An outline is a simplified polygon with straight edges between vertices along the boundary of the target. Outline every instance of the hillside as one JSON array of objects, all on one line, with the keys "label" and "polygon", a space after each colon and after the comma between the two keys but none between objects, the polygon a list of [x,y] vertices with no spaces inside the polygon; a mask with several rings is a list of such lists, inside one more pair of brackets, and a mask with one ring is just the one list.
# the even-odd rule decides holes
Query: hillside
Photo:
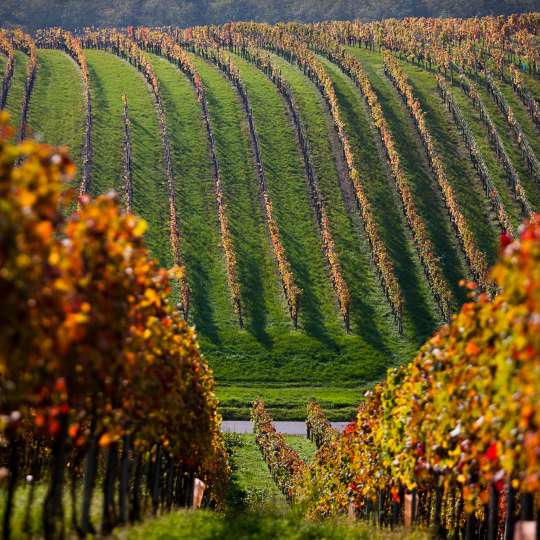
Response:
[{"label": "hillside", "polygon": [[396,17],[468,17],[490,15],[500,15],[539,10],[540,0],[498,0],[491,2],[483,0],[418,0],[378,1],[370,0],[359,2],[348,0],[293,0],[286,2],[279,0],[262,1],[256,0],[127,0],[112,3],[108,0],[95,0],[90,3],[83,0],[4,0],[0,5],[0,21],[3,26],[22,26],[29,30],[51,26],[61,26],[71,29],[87,26],[169,25],[186,27],[192,25],[215,24],[241,20],[254,20],[272,23],[292,20],[308,22],[337,19],[346,20],[357,18],[368,20]]},{"label": "hillside", "polygon": [[[350,38],[340,59],[315,27],[290,26],[291,36],[304,33],[313,50],[292,37],[278,41],[270,26],[237,25],[233,30],[250,41],[247,49],[228,42],[230,29],[215,29],[213,39],[226,45],[219,50],[205,34],[134,31],[130,38],[106,32],[85,35],[79,53],[64,35],[37,34],[37,68],[34,85],[27,84],[30,49],[17,41],[6,107],[18,127],[23,103],[28,100],[28,132],[54,144],[67,144],[80,167],[79,182],[88,148],[85,133],[91,143],[89,183],[86,190],[93,195],[115,190],[150,224],[146,242],[163,267],[182,262],[186,277],[177,285],[176,300],[199,335],[202,350],[214,370],[225,416],[247,417],[250,400],[264,397],[276,419],[302,417],[305,401],[316,397],[334,419],[350,419],[365,387],[382,378],[388,367],[403,363],[467,298],[460,281],[474,279],[489,290],[486,269],[496,259],[501,232],[512,233],[531,211],[540,209],[540,189],[535,162],[540,150],[537,125],[507,74],[496,82],[530,148],[530,157],[479,73],[477,101],[455,75],[437,83],[437,71],[425,61],[411,62],[396,54],[395,63],[425,115],[424,133],[388,72],[389,62],[381,45]],[[540,89],[538,73],[523,73],[527,90],[538,100]],[[337,27],[331,30],[341,35],[364,28]],[[8,58],[0,53],[0,73],[4,76]],[[435,154],[443,169],[432,165]],[[426,132],[432,145],[427,153]],[[448,86],[448,95],[437,87]]]}]

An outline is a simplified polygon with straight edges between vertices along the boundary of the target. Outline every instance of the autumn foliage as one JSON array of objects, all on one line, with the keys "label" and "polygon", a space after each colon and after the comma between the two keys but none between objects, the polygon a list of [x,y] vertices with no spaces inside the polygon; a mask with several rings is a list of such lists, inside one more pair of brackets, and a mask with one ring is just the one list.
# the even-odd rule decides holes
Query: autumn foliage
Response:
[{"label": "autumn foliage", "polygon": [[491,301],[485,293],[475,292],[475,284],[467,284],[472,298],[452,320],[424,345],[412,363],[389,371],[386,381],[367,393],[365,401],[359,408],[357,422],[349,427],[342,437],[323,446],[298,489],[313,514],[324,515],[347,510],[351,502],[355,511],[367,516],[379,502],[391,513],[391,506],[402,504],[406,493],[414,493],[418,503],[417,522],[435,523],[449,534],[461,529],[468,519],[480,523],[498,507],[498,501],[512,509],[502,515],[498,527],[504,527],[504,519],[515,519],[518,496],[537,493],[540,487],[540,463],[538,451],[540,444],[540,380],[540,232],[539,215],[523,226],[519,240],[505,239],[501,258],[490,274],[502,292]]},{"label": "autumn foliage", "polygon": [[[93,490],[92,462],[100,451],[106,453],[106,470],[111,472],[120,450],[133,465],[129,469],[135,478],[145,461],[153,465],[155,482],[162,482],[166,473],[169,482],[200,476],[210,485],[209,501],[219,502],[227,471],[212,373],[200,355],[195,334],[170,303],[170,278],[179,275],[180,269],[164,270],[151,259],[142,239],[147,225],[131,214],[122,213],[115,195],[102,196],[93,201],[83,197],[79,211],[66,219],[62,210],[72,197],[65,187],[76,171],[65,151],[27,141],[17,146],[7,142],[11,134],[5,112],[0,118],[0,292],[4,303],[0,314],[1,430],[7,443],[11,478],[8,497],[12,497],[18,475],[34,472],[37,461],[50,470],[42,524],[47,537],[55,537],[62,526],[62,490],[64,470],[76,484],[81,477],[86,490]],[[115,523],[107,514],[114,506],[109,484],[104,482],[104,519],[101,530],[106,533]],[[80,465],[83,461],[87,463],[83,479]],[[125,504],[129,483],[126,479],[124,497]],[[142,517],[139,508],[133,519]],[[85,515],[83,500],[83,531]]]}]

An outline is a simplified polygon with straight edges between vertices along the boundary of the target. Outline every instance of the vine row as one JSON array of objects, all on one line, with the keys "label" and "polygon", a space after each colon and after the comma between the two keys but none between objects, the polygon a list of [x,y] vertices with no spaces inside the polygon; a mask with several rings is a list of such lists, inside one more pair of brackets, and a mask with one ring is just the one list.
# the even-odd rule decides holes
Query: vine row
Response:
[{"label": "vine row", "polygon": [[497,217],[501,230],[513,236],[516,235],[514,231],[504,207],[503,203],[497,190],[491,179],[488,169],[476,143],[475,138],[470,129],[466,120],[454,99],[448,86],[442,76],[437,75],[437,85],[442,98],[449,110],[452,114],[465,142],[476,170],[481,180],[487,197]]},{"label": "vine row", "polygon": [[380,236],[373,214],[372,209],[363,187],[360,175],[354,163],[354,155],[345,128],[334,87],[324,68],[317,58],[307,49],[303,50],[304,55],[293,53],[291,48],[258,33],[263,31],[262,26],[256,26],[255,32],[250,36],[251,27],[246,28],[240,24],[223,27],[223,32],[215,37],[223,44],[232,46],[241,51],[245,49],[244,41],[251,39],[254,45],[275,51],[290,62],[295,62],[315,84],[327,102],[343,151],[348,170],[348,174],[354,189],[355,196],[362,220],[371,249],[371,254],[382,288],[389,303],[399,331],[402,332],[402,317],[403,301],[401,289],[397,280],[392,262],[385,245]]},{"label": "vine row", "polygon": [[453,189],[448,180],[443,163],[434,145],[432,138],[425,121],[425,116],[420,103],[416,97],[406,75],[400,67],[398,62],[392,54],[384,52],[384,63],[385,73],[395,86],[405,103],[414,122],[423,144],[431,168],[442,195],[453,225],[473,276],[483,289],[488,288],[487,277],[487,262],[484,255],[477,248],[472,231],[469,228],[463,215]]},{"label": "vine row", "polygon": [[211,123],[204,87],[195,67],[184,50],[172,40],[170,36],[164,33],[143,28],[131,32],[140,46],[164,57],[170,61],[186,74],[194,84],[200,106],[206,133],[212,165],[214,185],[216,197],[221,240],[225,256],[228,282],[234,308],[238,318],[239,325],[242,329],[244,325],[240,288],[238,280],[238,266],[228,220],[222,185],[221,174],[216,149],[216,144]]},{"label": "vine row", "polygon": [[318,449],[326,445],[330,445],[339,435],[338,431],[332,427],[321,407],[317,402],[312,400],[307,405],[306,427],[307,433],[307,438],[313,442],[314,442]]},{"label": "vine row", "polygon": [[129,105],[128,98],[125,94],[122,98],[123,102],[122,125],[123,123],[123,176],[124,198],[124,205],[126,213],[132,213],[133,199],[133,170],[132,153],[131,130],[131,124],[129,116]]},{"label": "vine row", "polygon": [[459,77],[459,83],[463,91],[472,101],[485,125],[488,135],[491,144],[506,173],[509,185],[515,198],[520,204],[523,212],[526,216],[530,216],[532,212],[531,206],[518,174],[514,167],[501,139],[499,133],[474,84],[462,71]]},{"label": "vine row", "polygon": [[540,106],[537,100],[535,99],[524,85],[523,78],[519,70],[514,65],[511,71],[511,80],[512,86],[515,92],[519,97],[527,109],[528,113],[538,129],[540,129]]},{"label": "vine row", "polygon": [[297,479],[303,472],[305,464],[296,451],[287,445],[285,440],[282,434],[277,432],[272,422],[272,418],[265,408],[263,401],[254,401],[252,406],[251,417],[253,424],[253,429],[255,436],[255,441],[269,470],[274,481],[290,503],[294,500],[294,495],[295,483]]},{"label": "vine row", "polygon": [[7,62],[5,67],[0,94],[0,111],[6,107],[7,99],[14,72],[15,59],[13,46],[8,36],[5,31],[0,30],[0,52],[4,53],[7,58]]},{"label": "vine row", "polygon": [[[68,529],[81,537],[110,534],[114,526],[144,519],[149,500],[154,514],[178,505],[189,504],[195,476],[208,486],[206,502],[219,505],[229,476],[211,372],[201,356],[195,334],[171,303],[171,282],[179,270],[164,270],[151,258],[143,240],[147,223],[121,210],[116,194],[103,195],[94,200],[85,195],[76,214],[66,217],[66,182],[73,179],[76,169],[65,150],[41,145],[29,139],[20,144],[9,143],[13,131],[6,125],[7,113],[0,113],[0,196],[3,206],[0,237],[13,239],[0,245],[2,268],[0,280],[4,309],[0,310],[1,413],[3,425],[0,459],[9,474],[3,499],[3,538],[10,538],[16,499],[24,511],[18,535],[63,539]],[[99,489],[102,495],[101,524],[99,528],[90,509]],[[37,531],[33,517],[38,500],[42,498],[41,527]],[[67,524],[65,511],[68,486],[72,520]]]},{"label": "vine row", "polygon": [[[160,136],[163,150],[163,160],[169,208],[169,233],[172,256],[175,266],[184,267],[180,244],[180,234],[178,224],[175,188],[175,181],[172,169],[171,152],[163,102],[157,77],[151,64],[143,52],[131,38],[115,30],[103,30],[101,31],[88,31],[83,34],[82,42],[85,47],[107,50],[128,61],[142,73],[152,90],[155,100],[160,132]],[[180,288],[181,308],[185,319],[189,319],[190,299],[190,289],[186,278],[183,274],[180,278]]]},{"label": "vine row", "polygon": [[[411,191],[396,148],[394,140],[383,113],[381,105],[368,77],[360,63],[343,48],[318,34],[313,36],[312,47],[326,56],[352,78],[366,100],[373,121],[379,132],[384,147],[390,170],[400,196],[404,213],[412,234],[413,240],[433,295],[444,318],[448,320],[450,316],[450,306],[452,298],[447,282],[442,273],[440,263],[434,255],[435,251],[424,221],[417,212],[413,195]],[[287,34],[287,38],[301,50],[306,47],[293,37]]]}]

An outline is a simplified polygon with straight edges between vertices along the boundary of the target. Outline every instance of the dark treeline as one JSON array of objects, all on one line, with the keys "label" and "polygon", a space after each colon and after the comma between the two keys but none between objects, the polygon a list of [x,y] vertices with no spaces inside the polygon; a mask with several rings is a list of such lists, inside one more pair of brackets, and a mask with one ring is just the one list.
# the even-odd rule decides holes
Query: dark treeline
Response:
[{"label": "dark treeline", "polygon": [[484,15],[507,14],[527,11],[540,10],[540,0],[113,0],[0,0],[0,26],[22,26],[28,30],[50,26],[61,26],[67,29],[84,26],[167,25],[188,26],[200,24],[222,23],[233,20],[250,20],[270,22],[293,20],[309,22],[331,19],[348,19],[359,18],[365,20],[393,17],[421,16],[440,17],[467,17]]}]

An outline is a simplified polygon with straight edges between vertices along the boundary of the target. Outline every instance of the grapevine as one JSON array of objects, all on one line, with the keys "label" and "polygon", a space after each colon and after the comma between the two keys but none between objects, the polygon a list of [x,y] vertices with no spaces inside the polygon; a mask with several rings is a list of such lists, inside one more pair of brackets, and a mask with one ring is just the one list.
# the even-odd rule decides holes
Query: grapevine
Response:
[{"label": "grapevine", "polygon": [[[414,524],[432,525],[443,535],[463,534],[468,527],[471,535],[478,535],[489,526],[495,537],[515,524],[517,501],[521,498],[521,519],[532,519],[537,503],[533,496],[539,489],[538,422],[538,363],[540,359],[538,290],[540,286],[540,216],[534,215],[521,230],[520,238],[512,242],[508,237],[501,237],[502,257],[491,273],[500,293],[491,300],[468,283],[472,298],[451,321],[424,345],[412,363],[389,371],[386,381],[366,393],[366,399],[359,409],[356,424],[345,430],[344,435],[333,442],[330,450],[323,447],[297,484],[295,497],[307,503],[311,514],[320,516],[346,511],[351,500],[355,514],[370,519],[374,516],[384,525],[396,525],[415,499],[412,517]],[[498,505],[506,497],[505,507]]]},{"label": "grapevine", "polygon": [[124,206],[127,213],[131,213],[133,204],[133,170],[132,155],[131,132],[131,125],[129,117],[129,106],[128,97],[124,95],[123,98],[123,115],[122,115],[124,135],[123,144],[123,160],[124,170],[123,175],[124,197]]},{"label": "grapevine", "polygon": [[475,139],[459,107],[455,101],[446,83],[442,77],[438,75],[437,80],[437,85],[442,98],[445,103],[452,114],[470,153],[472,161],[482,182],[486,194],[497,217],[501,230],[513,236],[515,234],[497,189],[493,183],[484,160],[479,150]]},{"label": "grapevine", "polygon": [[5,31],[0,30],[0,51],[6,55],[7,61],[5,68],[0,95],[0,110],[5,108],[10,87],[14,72],[14,64],[15,62],[13,45]]}]

